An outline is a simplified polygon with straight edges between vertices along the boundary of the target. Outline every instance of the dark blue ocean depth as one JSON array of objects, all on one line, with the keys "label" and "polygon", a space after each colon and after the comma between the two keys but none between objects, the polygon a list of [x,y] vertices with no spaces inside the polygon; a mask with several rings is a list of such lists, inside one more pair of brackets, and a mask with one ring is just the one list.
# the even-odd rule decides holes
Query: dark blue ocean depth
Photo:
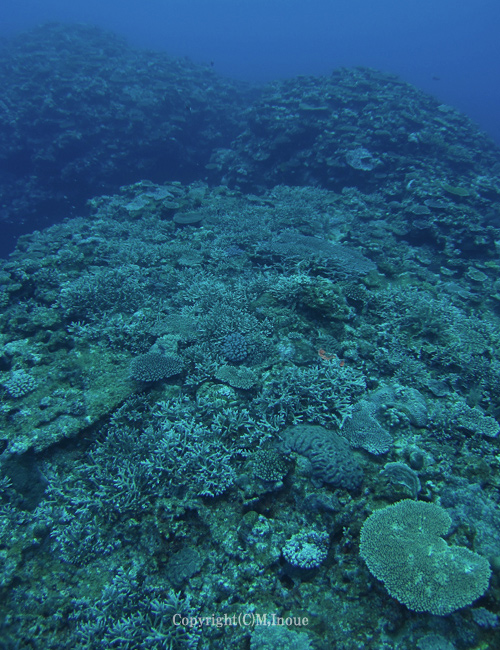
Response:
[{"label": "dark blue ocean depth", "polygon": [[500,111],[500,38],[500,4],[494,0],[439,0],[382,0],[375,2],[368,0],[163,0],[90,0],[74,3],[63,0],[3,0],[0,7],[0,35],[9,35],[48,21],[83,22],[97,25],[124,35],[135,45],[161,50],[175,56],[188,56],[196,62],[212,63],[220,74],[251,81],[266,81],[303,74],[325,74],[335,67],[362,65],[397,74],[409,82],[464,112],[500,143],[500,127],[497,117]]}]

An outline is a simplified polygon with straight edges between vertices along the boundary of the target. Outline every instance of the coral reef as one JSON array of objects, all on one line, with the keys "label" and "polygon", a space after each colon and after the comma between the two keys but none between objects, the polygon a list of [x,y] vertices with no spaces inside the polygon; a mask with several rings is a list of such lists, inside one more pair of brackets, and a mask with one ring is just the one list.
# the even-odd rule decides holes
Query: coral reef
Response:
[{"label": "coral reef", "polygon": [[141,648],[211,649],[310,648],[330,650],[499,647],[500,522],[500,227],[500,152],[465,117],[390,75],[360,68],[337,70],[327,77],[299,77],[252,89],[221,78],[210,68],[136,49],[92,27],[49,25],[1,44],[0,168],[5,171],[0,219],[26,231],[0,269],[0,644],[4,649]]}]

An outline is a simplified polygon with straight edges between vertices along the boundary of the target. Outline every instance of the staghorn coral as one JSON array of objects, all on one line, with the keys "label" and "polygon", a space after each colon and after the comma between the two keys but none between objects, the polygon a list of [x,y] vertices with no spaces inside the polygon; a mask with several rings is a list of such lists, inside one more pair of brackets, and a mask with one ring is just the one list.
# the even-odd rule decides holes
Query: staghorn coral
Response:
[{"label": "staghorn coral", "polygon": [[200,630],[172,624],[172,617],[176,614],[180,617],[196,615],[189,596],[184,596],[172,590],[167,591],[146,583],[136,568],[127,570],[120,566],[114,573],[113,578],[104,584],[99,598],[93,599],[86,597],[74,600],[72,618],[76,623],[76,637],[83,647],[94,650],[105,647],[130,648],[175,648],[179,650],[194,650],[198,647]]},{"label": "staghorn coral", "polygon": [[262,391],[255,399],[255,405],[285,418],[289,423],[301,420],[324,426],[332,425],[341,426],[351,412],[352,404],[365,388],[365,380],[362,374],[354,368],[337,364],[330,364],[311,367],[300,367],[291,364],[286,366],[264,383]]}]

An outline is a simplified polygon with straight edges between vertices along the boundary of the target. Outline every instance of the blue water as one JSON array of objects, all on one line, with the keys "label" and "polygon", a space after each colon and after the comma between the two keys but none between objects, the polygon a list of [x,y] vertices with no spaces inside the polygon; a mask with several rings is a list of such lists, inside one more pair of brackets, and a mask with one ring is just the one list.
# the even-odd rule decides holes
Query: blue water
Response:
[{"label": "blue water", "polygon": [[500,4],[495,0],[406,0],[225,0],[87,0],[81,3],[64,0],[2,0],[0,8],[0,35],[10,35],[47,21],[87,22],[110,29],[125,36],[135,45],[164,51],[175,56],[187,56],[196,62],[212,62],[218,73],[239,79],[264,81],[304,74],[325,74],[335,67],[361,65],[396,73],[404,79],[464,112],[500,143],[500,83]]}]

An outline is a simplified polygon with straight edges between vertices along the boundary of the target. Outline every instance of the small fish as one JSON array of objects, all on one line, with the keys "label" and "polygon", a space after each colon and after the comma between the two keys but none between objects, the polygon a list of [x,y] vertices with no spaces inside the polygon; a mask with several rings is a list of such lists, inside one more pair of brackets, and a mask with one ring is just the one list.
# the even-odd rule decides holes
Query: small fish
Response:
[{"label": "small fish", "polygon": [[[327,361],[328,362],[332,360],[337,358],[335,354],[327,354],[325,350],[322,348],[318,349],[318,354],[323,361]],[[339,364],[342,368],[345,364],[345,360],[343,359],[339,359]]]}]

